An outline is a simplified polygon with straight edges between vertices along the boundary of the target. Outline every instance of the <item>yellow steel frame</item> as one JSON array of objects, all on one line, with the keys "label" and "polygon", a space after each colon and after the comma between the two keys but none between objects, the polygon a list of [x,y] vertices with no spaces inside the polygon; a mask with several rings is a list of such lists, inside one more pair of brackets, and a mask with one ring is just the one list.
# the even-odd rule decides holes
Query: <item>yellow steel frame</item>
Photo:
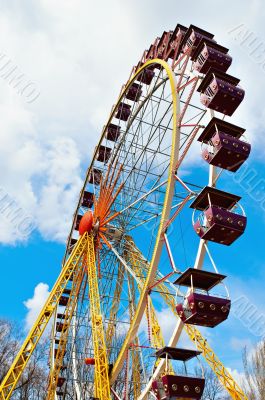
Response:
[{"label": "yellow steel frame", "polygon": [[83,281],[84,273],[84,267],[85,255],[83,255],[83,262],[79,261],[79,263],[73,277],[73,283],[71,291],[64,314],[64,320],[61,334],[60,335],[56,356],[54,359],[54,364],[52,369],[50,370],[48,391],[46,399],[49,400],[54,400],[54,397],[60,372],[62,367],[63,361],[64,356],[66,348],[68,335],[72,317],[76,306],[79,292]]},{"label": "yellow steel frame", "polygon": [[77,267],[80,259],[87,245],[87,233],[84,236],[80,237],[59,276],[50,294],[37,319],[25,340],[9,370],[2,382],[0,386],[0,400],[8,400],[11,396],[14,389],[31,356],[47,325],[70,278]]},{"label": "yellow steel frame", "polygon": [[[132,381],[133,387],[134,399],[136,399],[140,396],[141,392],[141,385],[140,362],[140,357],[139,352],[140,352],[138,335],[136,336],[133,342],[134,347],[131,348],[130,352],[132,360]],[[130,317],[130,321],[132,321],[134,316],[136,307],[135,284],[134,279],[129,272],[128,274],[127,272],[128,280],[128,284],[130,288],[131,296],[131,302],[129,308]]]},{"label": "yellow steel frame", "polygon": [[106,333],[106,345],[109,353],[111,348],[111,344],[115,334],[116,326],[117,313],[119,308],[120,300],[124,278],[124,265],[120,262],[118,270],[118,274],[115,288],[113,300],[109,316],[109,320]]},{"label": "yellow steel frame", "polygon": [[139,342],[138,335],[134,340],[133,344],[135,345],[135,349],[131,349],[132,367],[133,365],[132,371],[132,375],[133,389],[134,399],[136,399],[140,396],[141,392],[141,383],[140,364],[140,355]]},{"label": "yellow steel frame", "polygon": [[[148,294],[148,298],[146,312],[146,317],[150,324],[151,330],[151,343],[153,347],[157,348],[161,348],[165,346],[165,342],[160,325],[159,324],[157,316],[150,296]],[[139,256],[140,254],[139,250],[135,247],[134,243],[131,237],[127,236],[126,239],[131,246],[130,250],[127,255],[127,259],[130,263],[131,267],[143,284],[144,278],[143,280],[142,270],[147,270],[147,266],[145,260]],[[171,362],[169,360],[168,365],[168,373],[174,373],[173,367]],[[141,285],[139,284],[140,280],[137,285],[140,293],[141,291]]]},{"label": "yellow steel frame", "polygon": [[100,303],[100,298],[98,286],[97,268],[95,258],[94,239],[91,233],[87,239],[87,256],[88,278],[89,288],[90,310],[92,326],[92,336],[94,351],[95,364],[94,387],[94,396],[100,400],[111,400],[109,377],[109,368],[107,356],[107,350],[105,342],[103,322],[102,317]]},{"label": "yellow steel frame", "polygon": [[[196,327],[186,324],[185,323],[184,328],[189,337],[196,346],[198,350],[202,352],[202,355],[218,378],[220,382],[234,400],[249,400],[246,396],[243,391],[235,381],[232,376],[227,370],[219,359],[209,345],[208,341],[204,338],[200,332]],[[160,294],[171,309],[177,318],[179,318],[176,309],[175,299],[172,295],[168,294],[168,290],[167,286],[163,283],[159,283],[156,287]],[[144,258],[141,254],[140,250],[136,247],[132,239],[129,239],[130,245],[135,247],[135,252],[137,255],[137,259],[140,260],[142,256],[141,268],[148,269],[148,266]]]},{"label": "yellow steel frame", "polygon": [[[146,312],[146,317],[149,321],[151,330],[151,342],[153,347],[160,348],[164,346],[165,342],[162,333],[155,311],[154,307],[151,300],[150,296],[148,294],[148,298]],[[133,246],[128,253],[126,259],[130,264],[133,270],[139,279],[142,280],[142,285],[143,283],[142,273],[143,267],[141,261],[142,260],[137,257],[137,253],[133,250],[134,243],[130,237],[126,237],[127,241]],[[138,280],[137,285],[140,293],[142,289],[141,286]],[[132,278],[131,277],[128,273],[128,277]],[[146,268],[146,262],[145,265]]]}]

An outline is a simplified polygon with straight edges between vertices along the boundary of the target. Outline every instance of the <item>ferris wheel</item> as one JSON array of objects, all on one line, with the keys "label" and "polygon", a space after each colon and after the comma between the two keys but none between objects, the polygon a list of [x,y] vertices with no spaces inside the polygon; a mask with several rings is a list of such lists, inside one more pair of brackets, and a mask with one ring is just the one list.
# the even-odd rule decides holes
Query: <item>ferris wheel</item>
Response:
[{"label": "ferris wheel", "polygon": [[[245,129],[225,120],[226,116],[232,116],[244,97],[244,91],[239,85],[239,80],[226,72],[233,61],[226,48],[217,43],[212,34],[193,25],[188,28],[178,24],[174,31],[165,32],[145,51],[124,85],[105,125],[91,161],[75,212],[67,244],[62,270],[48,299],[0,387],[0,399],[9,399],[39,340],[49,321],[53,321],[50,354],[50,371],[47,393],[47,400],[75,399],[79,400],[94,399],[104,400],[113,399],[201,399],[205,383],[203,373],[193,377],[186,368],[186,363],[194,358],[205,358],[232,399],[248,399],[222,364],[200,332],[198,326],[214,328],[228,318],[231,304],[229,293],[224,283],[225,277],[217,268],[213,250],[218,246],[223,246],[223,251],[244,233],[247,221],[239,196],[224,190],[225,182],[248,158],[251,147],[244,137]],[[170,339],[165,341],[160,319],[163,314],[174,323]],[[197,349],[183,349],[177,344],[184,329]],[[184,369],[179,367],[179,362],[184,362]]]}]

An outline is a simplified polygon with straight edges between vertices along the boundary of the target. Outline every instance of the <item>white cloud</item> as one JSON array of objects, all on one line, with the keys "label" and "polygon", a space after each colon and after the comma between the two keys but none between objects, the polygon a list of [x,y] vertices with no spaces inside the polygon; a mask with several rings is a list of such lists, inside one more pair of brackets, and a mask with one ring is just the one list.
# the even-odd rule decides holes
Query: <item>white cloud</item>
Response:
[{"label": "white cloud", "polygon": [[39,314],[49,295],[49,286],[46,284],[41,282],[35,287],[33,297],[28,299],[29,300],[24,301],[24,304],[27,309],[27,312],[25,320],[25,329],[28,330],[31,328]]},{"label": "white cloud", "polygon": [[[87,165],[102,128],[123,84],[127,79],[132,66],[136,64],[144,49],[165,29],[173,29],[177,22],[187,24],[193,23],[215,33],[217,41],[231,48],[231,53],[234,57],[231,73],[242,77],[242,84],[247,90],[246,99],[234,118],[241,125],[246,124],[253,138],[264,140],[259,122],[263,115],[263,93],[261,89],[264,85],[265,75],[256,63],[227,32],[242,22],[261,37],[264,17],[262,1],[253,2],[251,9],[238,0],[229,5],[230,12],[225,14],[220,25],[216,24],[216,9],[209,0],[204,1],[204,10],[201,14],[201,4],[193,3],[192,12],[184,8],[178,10],[178,21],[174,12],[168,12],[176,9],[175,1],[169,0],[166,7],[161,8],[161,2],[148,0],[143,4],[139,1],[128,3],[118,0],[111,2],[96,2],[80,0],[57,1],[43,0],[37,2],[27,1],[22,4],[17,0],[3,1],[0,18],[0,51],[6,54],[28,78],[37,83],[41,93],[36,102],[29,104],[0,76],[0,167],[3,172],[0,184],[35,218],[38,229],[45,239],[65,241],[79,191],[81,187],[81,165]],[[14,242],[14,236],[4,229],[1,233],[0,240],[6,243]],[[258,78],[253,80],[253,73]]]}]

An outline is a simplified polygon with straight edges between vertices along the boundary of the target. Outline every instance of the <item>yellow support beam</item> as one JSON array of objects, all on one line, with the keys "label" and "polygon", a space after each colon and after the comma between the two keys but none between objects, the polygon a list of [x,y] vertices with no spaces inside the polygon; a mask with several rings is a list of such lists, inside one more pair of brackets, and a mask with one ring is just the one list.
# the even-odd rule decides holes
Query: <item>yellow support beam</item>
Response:
[{"label": "yellow support beam", "polygon": [[65,308],[64,313],[64,318],[63,322],[62,331],[60,335],[59,340],[56,356],[52,354],[51,357],[54,357],[54,362],[53,367],[50,371],[49,376],[49,382],[48,391],[47,395],[46,400],[54,400],[55,393],[57,386],[59,375],[63,365],[63,360],[65,353],[66,349],[69,330],[73,314],[75,310],[78,298],[79,293],[81,288],[84,276],[86,261],[84,254],[83,256],[83,260],[79,262],[76,270],[73,275],[73,282],[69,299]]},{"label": "yellow support beam", "polygon": [[111,400],[109,377],[109,368],[107,356],[107,350],[105,342],[104,333],[103,321],[101,312],[99,291],[98,284],[97,268],[95,258],[94,239],[91,233],[87,239],[87,258],[88,278],[89,288],[90,310],[92,326],[92,338],[93,342],[95,363],[94,386],[94,396],[100,400]]},{"label": "yellow support beam", "polygon": [[[184,329],[190,338],[205,359],[210,367],[216,375],[220,382],[234,400],[248,400],[242,389],[240,387],[235,381],[231,374],[227,370],[220,360],[214,352],[209,345],[208,341],[202,335],[198,329],[192,325],[184,324]],[[161,283],[156,286],[156,288],[166,303],[171,309],[177,318],[179,318],[176,309],[175,298],[168,293],[168,287],[163,283]],[[135,245],[132,238],[127,238],[131,245],[131,251],[135,251],[139,263],[142,257],[142,261],[141,265],[142,269],[147,269],[148,265],[146,261],[140,251]]]},{"label": "yellow support beam", "polygon": [[[156,314],[151,298],[148,295],[148,299],[146,312],[146,316],[149,321],[151,329],[151,340],[152,346],[157,348],[161,348],[165,346],[165,342],[163,336]],[[132,246],[128,252],[126,260],[130,263],[131,267],[139,279],[137,286],[140,293],[141,291],[141,286],[139,282],[144,280],[143,274],[143,270],[147,270],[147,266],[145,261],[139,257],[139,252],[137,248],[135,252],[133,249],[134,243],[130,237],[126,237],[127,240]]]},{"label": "yellow support beam", "polygon": [[[140,396],[141,392],[141,379],[140,366],[141,368],[140,354],[139,339],[137,335],[132,343],[133,345],[130,350],[130,353],[132,361],[132,379],[133,391],[134,399],[136,399]],[[134,279],[131,274],[127,272],[128,282],[130,293],[131,295],[129,309],[130,317],[130,321],[132,321],[134,317],[136,306],[136,291]]]},{"label": "yellow support beam", "polygon": [[108,354],[110,354],[111,346],[114,336],[115,336],[117,315],[119,308],[122,289],[124,278],[124,272],[125,268],[121,262],[118,269],[118,274],[113,299],[109,316],[109,320],[106,333],[106,347],[107,345]]},{"label": "yellow support beam", "polygon": [[[150,331],[151,337],[151,343],[153,347],[157,348],[161,348],[165,346],[165,342],[161,328],[159,324],[155,309],[150,296],[148,295],[147,307],[145,311],[148,324],[150,324],[151,332]],[[137,251],[134,251],[134,242],[130,237],[126,237],[126,239],[132,246],[129,251],[126,252],[126,259],[130,264],[133,270],[139,279],[143,281],[143,275],[142,271],[148,269],[145,261],[143,262],[142,258],[138,256]],[[169,360],[168,367],[168,373],[174,373],[173,367],[171,362]],[[138,284],[137,284],[139,292],[141,292],[141,286],[138,281]],[[132,277],[128,273],[128,277]],[[159,362],[159,360],[156,361]]]},{"label": "yellow support beam", "polygon": [[80,237],[59,276],[50,294],[37,319],[21,347],[16,357],[0,386],[0,400],[7,400],[11,397],[12,393],[16,386],[18,381],[26,366],[31,356],[47,325],[70,278],[77,267],[80,259],[87,245],[87,233],[84,236]]}]

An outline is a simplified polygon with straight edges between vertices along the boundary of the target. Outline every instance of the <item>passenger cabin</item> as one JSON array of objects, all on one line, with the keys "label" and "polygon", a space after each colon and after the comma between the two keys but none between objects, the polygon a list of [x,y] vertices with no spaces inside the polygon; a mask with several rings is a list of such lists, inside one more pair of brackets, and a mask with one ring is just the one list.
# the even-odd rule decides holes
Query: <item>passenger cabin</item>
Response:
[{"label": "passenger cabin", "polygon": [[76,244],[77,240],[78,239],[71,238],[70,242],[70,246],[74,246]]},{"label": "passenger cabin", "polygon": [[177,58],[180,52],[180,45],[183,39],[186,32],[187,32],[188,28],[180,24],[177,24],[177,25],[171,36],[169,41],[167,53],[166,52],[165,59],[167,62],[168,58],[175,59]]},{"label": "passenger cabin", "polygon": [[[76,244],[77,240],[78,239],[72,238],[71,238],[69,243],[68,254],[72,254],[71,253],[73,249],[75,244]],[[71,274],[70,280],[73,280],[71,279],[72,277],[72,275]]]},{"label": "passenger cabin", "polygon": [[172,31],[170,32],[164,31],[158,43],[157,48],[157,55],[156,57],[160,59],[165,59],[165,57],[168,46],[169,41],[171,36],[173,32]]},{"label": "passenger cabin", "polygon": [[[137,75],[136,80],[141,83],[148,85],[150,85],[152,80],[155,75],[154,68],[156,67],[155,63],[154,65],[150,65]],[[140,62],[137,66],[136,71],[144,64]]]},{"label": "passenger cabin", "polygon": [[64,329],[64,323],[62,322],[56,322],[56,332],[63,332],[61,331],[66,330],[66,325]]},{"label": "passenger cabin", "polygon": [[209,327],[213,328],[228,318],[229,313],[231,306],[231,299],[219,297],[209,294],[209,291],[221,283],[227,276],[207,271],[189,268],[174,282],[176,285],[188,287],[191,289],[190,290],[181,303],[176,306],[177,313],[182,321],[187,324]]},{"label": "passenger cabin", "polygon": [[[189,376],[188,373],[184,375],[173,375],[168,373],[166,368],[165,375],[152,382],[152,390],[157,400],[166,400],[201,399],[203,394],[205,382],[204,378]],[[169,347],[164,347],[155,352],[155,357],[160,358],[166,358],[166,364],[167,364],[168,359],[182,361],[185,367],[187,373],[186,362],[201,354],[201,352],[192,350]]]},{"label": "passenger cabin", "polygon": [[66,379],[62,377],[58,377],[57,386],[58,387],[62,387],[65,382]]},{"label": "passenger cabin", "polygon": [[206,144],[206,147],[202,150],[202,155],[205,161],[212,165],[234,172],[238,170],[242,164],[246,161],[249,156],[251,149],[251,145],[248,143],[240,139],[246,130],[244,129],[218,118],[213,117],[198,139],[202,143]]},{"label": "passenger cabin", "polygon": [[74,229],[77,230],[79,229],[79,225],[82,218],[82,215],[77,215],[75,221]]},{"label": "passenger cabin", "polygon": [[228,53],[228,49],[216,43],[211,40],[204,39],[201,40],[192,57],[193,63],[193,68],[197,71],[201,73],[206,74],[211,67],[226,73],[232,62],[232,57]]},{"label": "passenger cabin", "polygon": [[142,94],[142,85],[138,84],[135,82],[133,82],[127,91],[125,95],[126,98],[132,101],[139,101],[140,98]]},{"label": "passenger cabin", "polygon": [[[159,40],[159,38],[156,38],[156,39],[150,46],[146,53],[145,59],[146,61],[156,58],[156,50],[157,46],[156,46]],[[141,63],[139,63],[137,67],[137,69],[143,64]]]},{"label": "passenger cabin", "polygon": [[88,182],[95,185],[99,185],[101,180],[102,172],[102,171],[96,168],[93,168],[91,172],[90,173]]},{"label": "passenger cabin", "polygon": [[88,208],[92,208],[94,201],[94,196],[92,192],[84,191],[82,197],[81,202],[81,206],[84,207]]},{"label": "passenger cabin", "polygon": [[96,160],[100,162],[107,163],[111,155],[111,153],[112,149],[108,147],[101,145],[100,144],[98,151],[97,150]]},{"label": "passenger cabin", "polygon": [[66,288],[63,290],[63,294],[64,295],[60,296],[59,303],[60,306],[66,306],[68,304],[69,298],[68,296],[70,295],[71,291],[70,289]]},{"label": "passenger cabin", "polygon": [[[55,346],[57,346],[58,346],[60,342],[63,339],[55,339],[54,344],[55,342]],[[55,359],[57,357],[58,349],[57,347],[54,348],[54,355]],[[62,365],[60,369],[62,370],[66,369],[66,367]],[[63,357],[64,357],[66,353],[66,349],[64,349],[63,352]]]},{"label": "passenger cabin", "polygon": [[118,139],[120,135],[120,126],[111,123],[107,126],[106,133],[106,139],[111,141],[116,142]]},{"label": "passenger cabin", "polygon": [[62,306],[66,306],[68,302],[69,298],[70,297],[65,296],[61,296],[59,300],[59,305]]},{"label": "passenger cabin", "polygon": [[121,120],[126,121],[127,121],[130,115],[131,111],[131,107],[130,105],[123,102],[121,102],[118,106],[118,108],[116,112],[115,117]]},{"label": "passenger cabin", "polygon": [[216,69],[210,68],[206,75],[199,86],[198,90],[201,94],[200,98],[202,103],[206,107],[224,114],[230,116],[233,114],[242,101],[244,97],[244,90],[237,86],[240,81],[239,79],[220,71]]},{"label": "passenger cabin", "polygon": [[246,227],[247,219],[244,215],[237,214],[233,209],[237,204],[241,197],[215,188],[206,186],[197,197],[190,206],[192,209],[201,211],[198,219],[193,221],[193,225],[196,232],[202,239],[207,240],[226,245],[230,245],[244,233]]},{"label": "passenger cabin", "polygon": [[190,55],[192,57],[195,51],[201,40],[206,39],[208,39],[214,41],[213,39],[214,35],[204,30],[193,25],[190,25],[190,26],[184,36],[181,45],[181,50],[184,54],[185,53],[191,48]]}]

